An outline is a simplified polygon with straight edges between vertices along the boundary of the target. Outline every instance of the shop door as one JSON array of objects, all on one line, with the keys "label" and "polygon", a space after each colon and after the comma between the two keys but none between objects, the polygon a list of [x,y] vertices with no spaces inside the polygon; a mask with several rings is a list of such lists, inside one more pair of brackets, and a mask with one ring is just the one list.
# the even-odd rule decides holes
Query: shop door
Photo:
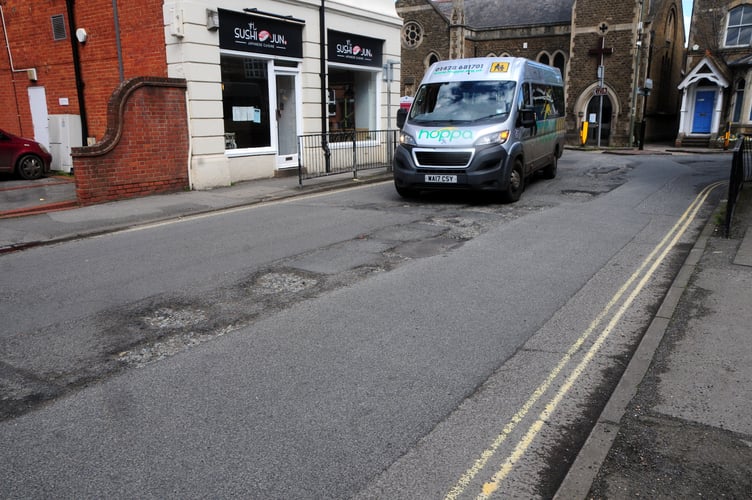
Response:
[{"label": "shop door", "polygon": [[692,133],[705,134],[710,133],[712,116],[714,104],[715,91],[697,91],[696,95],[695,108],[693,120]]},{"label": "shop door", "polygon": [[277,121],[277,156],[277,168],[285,168],[298,167],[297,114],[296,75],[283,75],[277,74],[276,78],[277,100],[277,109],[276,113]]}]

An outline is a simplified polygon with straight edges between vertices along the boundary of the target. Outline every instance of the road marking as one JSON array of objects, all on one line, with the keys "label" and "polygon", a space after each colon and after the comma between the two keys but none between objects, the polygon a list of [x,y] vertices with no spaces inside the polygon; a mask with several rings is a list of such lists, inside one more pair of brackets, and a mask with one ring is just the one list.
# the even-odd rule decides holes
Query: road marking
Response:
[{"label": "road marking", "polygon": [[[643,261],[638,268],[621,287],[565,354],[559,362],[505,426],[500,433],[467,470],[445,496],[445,500],[453,500],[463,494],[470,483],[487,464],[516,427],[523,420],[568,364],[579,349],[627,292],[627,291],[649,265],[650,268],[598,337],[583,359],[574,369],[560,389],[546,405],[536,421],[531,425],[523,438],[517,445],[511,455],[507,457],[502,466],[483,486],[478,498],[487,498],[494,493],[529,447],[547,420],[595,355],[619,321],[650,279],[655,271],[691,224],[710,193],[725,182],[717,182],[708,186],[701,191],[670,230]],[[659,258],[650,264],[657,254]]]}]

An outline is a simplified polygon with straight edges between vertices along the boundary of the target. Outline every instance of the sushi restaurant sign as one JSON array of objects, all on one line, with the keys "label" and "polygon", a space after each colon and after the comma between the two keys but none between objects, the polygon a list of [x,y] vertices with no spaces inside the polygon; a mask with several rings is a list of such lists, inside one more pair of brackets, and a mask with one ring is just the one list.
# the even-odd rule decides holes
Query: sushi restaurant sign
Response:
[{"label": "sushi restaurant sign", "polygon": [[303,50],[302,35],[303,25],[299,23],[286,21],[236,12],[222,9],[218,9],[219,19],[219,36],[220,48],[225,49],[296,58],[302,58]]},{"label": "sushi restaurant sign", "polygon": [[328,30],[327,34],[328,54],[328,61],[366,66],[382,67],[383,40],[331,30]]}]

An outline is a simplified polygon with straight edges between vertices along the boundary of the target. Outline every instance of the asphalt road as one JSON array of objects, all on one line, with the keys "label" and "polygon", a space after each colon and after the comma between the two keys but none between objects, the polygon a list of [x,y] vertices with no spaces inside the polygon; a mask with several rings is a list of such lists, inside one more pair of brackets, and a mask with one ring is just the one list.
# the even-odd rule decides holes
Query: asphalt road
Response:
[{"label": "asphalt road", "polygon": [[[414,202],[399,199],[389,183],[142,227],[133,230],[0,256],[3,282],[0,335],[0,458],[0,497],[63,497],[426,498],[492,496],[550,497],[613,386],[720,190],[715,190],[696,216],[686,217],[688,207],[706,185],[727,175],[727,156],[616,157],[572,154],[561,158],[557,180],[533,182],[517,205],[502,205],[461,196],[426,196]],[[683,219],[675,244],[664,244]]]}]

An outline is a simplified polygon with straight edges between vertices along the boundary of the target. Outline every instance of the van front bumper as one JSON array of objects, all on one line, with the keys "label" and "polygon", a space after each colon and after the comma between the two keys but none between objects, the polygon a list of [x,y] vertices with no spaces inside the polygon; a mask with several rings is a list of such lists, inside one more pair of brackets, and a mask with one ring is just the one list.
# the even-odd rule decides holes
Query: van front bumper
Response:
[{"label": "van front bumper", "polygon": [[[505,183],[509,176],[503,175],[506,170],[508,161],[508,153],[501,145],[493,145],[482,148],[476,148],[470,165],[459,167],[443,166],[416,165],[412,154],[413,146],[399,145],[396,149],[393,161],[393,173],[395,183],[398,187],[413,190],[441,190],[454,189],[498,191],[506,188]],[[441,176],[445,181],[448,176],[457,182],[432,182],[430,176]],[[447,149],[448,154],[453,150]]]}]

